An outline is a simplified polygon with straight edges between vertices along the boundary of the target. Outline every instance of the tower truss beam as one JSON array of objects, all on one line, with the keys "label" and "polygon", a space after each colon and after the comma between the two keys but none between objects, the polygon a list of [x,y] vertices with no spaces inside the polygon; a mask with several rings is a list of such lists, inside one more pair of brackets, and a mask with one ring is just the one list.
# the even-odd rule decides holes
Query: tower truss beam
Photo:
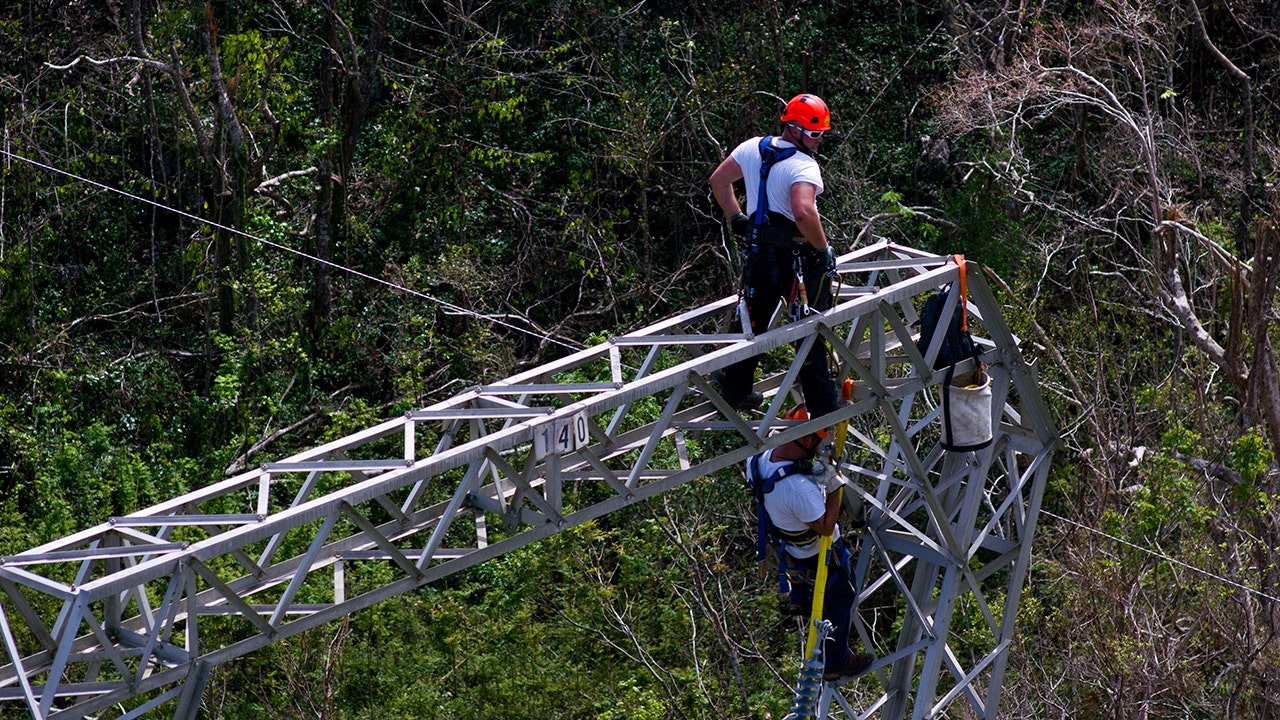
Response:
[{"label": "tower truss beam", "polygon": [[[841,465],[852,479],[847,502],[864,504],[868,520],[856,567],[862,588],[854,625],[867,648],[877,648],[876,690],[856,686],[865,706],[889,718],[933,716],[961,698],[976,716],[994,718],[1043,489],[1058,438],[1034,379],[977,268],[969,263],[967,307],[993,388],[993,444],[978,452],[950,453],[939,445],[937,389],[946,374],[931,367],[942,343],[915,330],[921,297],[947,284],[958,300],[956,260],[881,241],[841,257],[835,307],[752,337],[733,316],[739,298],[730,296],[542,365],[123,517],[0,560],[0,701],[22,702],[34,720],[89,717],[121,707],[125,719],[170,706],[176,719],[193,718],[212,667],[703,477],[724,471],[755,454],[846,418],[852,430]],[[800,363],[819,335],[829,343],[839,375],[856,383],[855,401],[825,417],[801,423],[782,420]],[[733,362],[766,353],[773,368],[755,386],[770,402],[763,412],[739,414],[720,395],[713,377]],[[950,629],[958,601],[974,604],[986,637],[958,647]],[[827,710],[850,713],[852,687],[827,691]],[[871,638],[869,626],[888,627],[882,615],[901,617],[896,638]],[[214,618],[221,619],[218,633],[200,632]],[[358,573],[371,563],[391,572]]]}]

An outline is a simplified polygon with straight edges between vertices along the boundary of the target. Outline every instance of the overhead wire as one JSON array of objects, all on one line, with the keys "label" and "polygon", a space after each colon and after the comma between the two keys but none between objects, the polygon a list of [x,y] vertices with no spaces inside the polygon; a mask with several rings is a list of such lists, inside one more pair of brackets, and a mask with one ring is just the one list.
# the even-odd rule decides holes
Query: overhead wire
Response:
[{"label": "overhead wire", "polygon": [[911,53],[888,78],[874,97],[871,102],[866,105],[857,120],[850,126],[849,130],[843,132],[842,147],[844,143],[861,124],[871,110],[878,102],[880,98],[913,59],[929,42],[936,33],[944,26],[940,21],[928,34],[923,41],[919,42]]},{"label": "overhead wire", "polygon": [[[497,317],[476,312],[450,302],[378,277],[267,239],[239,229],[222,224],[77,174],[24,156],[0,147],[0,155],[55,173],[186,218],[199,223],[244,237],[266,246],[278,249],[366,280],[389,287],[403,293],[429,301],[457,314],[475,317],[561,346],[571,350],[579,350],[582,346],[568,343],[552,336],[528,330]],[[1150,549],[1048,511],[1040,509],[1043,514],[1104,538],[1158,558],[1272,602],[1280,603],[1280,598]],[[868,107],[853,125],[855,129],[867,115]],[[887,84],[873,100],[873,105],[886,88]],[[902,70],[901,66],[891,77],[889,83]],[[926,41],[938,30],[935,26]]]},{"label": "overhead wire", "polygon": [[237,228],[227,226],[151,199],[134,194],[12,152],[0,147],[0,155],[55,173],[186,218],[199,223],[250,239],[263,245],[287,252],[360,278],[392,288],[400,292],[432,302],[455,314],[472,316],[542,340],[548,341],[574,351],[582,349],[582,345],[576,345],[545,334],[532,331],[506,321],[499,317],[477,312],[450,302],[387,280],[264,238]]},{"label": "overhead wire", "polygon": [[1280,598],[1250,587],[1234,580],[1211,572],[1115,536],[1100,530],[1061,516],[1046,510],[1040,509],[1041,513],[1055,519],[1075,526],[1089,532],[1174,564],[1272,602],[1280,603]]},{"label": "overhead wire", "polygon": [[[490,315],[483,314],[373,275],[304,252],[236,228],[227,226],[73,173],[37,161],[0,148],[0,154],[29,164],[150,205],[205,225],[226,231],[303,258],[437,304],[456,314],[472,316],[573,350],[581,349],[582,345],[575,345],[545,334],[535,332]],[[1090,533],[1178,566],[1226,585],[1271,602],[1280,603],[1280,598],[1223,576],[1046,510],[1040,509],[1042,514]],[[889,77],[842,137],[836,152],[842,149],[886,91],[911,61],[943,26],[939,23]]]},{"label": "overhead wire", "polygon": [[854,133],[897,78],[932,39],[935,34],[944,26],[940,21],[928,34],[889,76],[869,103],[864,106],[861,113],[853,123],[839,133],[839,140],[834,149],[827,155],[833,158],[843,151],[851,140]]},{"label": "overhead wire", "polygon": [[[1280,598],[1250,587],[1226,577],[1218,575],[1174,558],[1111,535],[1102,531],[1063,517],[1042,509],[1041,513],[1095,534],[1206,576],[1225,584],[1270,601],[1280,603]],[[844,132],[837,152],[842,148],[854,130],[858,128],[871,109],[906,66],[942,26],[940,22],[892,74],[848,130]]]}]

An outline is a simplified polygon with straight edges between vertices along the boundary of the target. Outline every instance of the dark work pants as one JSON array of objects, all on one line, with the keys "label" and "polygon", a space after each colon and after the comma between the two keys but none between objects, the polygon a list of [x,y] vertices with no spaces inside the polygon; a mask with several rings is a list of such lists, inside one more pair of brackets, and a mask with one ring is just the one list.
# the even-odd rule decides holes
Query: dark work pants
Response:
[{"label": "dark work pants", "polygon": [[[808,245],[786,240],[786,244],[775,242],[758,244],[753,257],[750,250],[747,259],[746,294],[752,332],[757,335],[766,331],[770,320],[779,302],[789,303],[795,278],[793,264],[797,252],[802,261],[803,274],[810,307],[817,311],[825,311],[832,306],[831,282],[824,272],[822,255]],[[804,361],[798,377],[810,417],[817,417],[837,409],[838,393],[828,365],[828,347],[826,341],[819,337]],[[751,392],[760,356],[753,356],[727,367],[724,371],[721,387],[723,395],[732,403]]]},{"label": "dark work pants", "polygon": [[[849,556],[842,539],[833,549],[829,557],[827,580],[824,597],[823,618],[832,624],[833,628],[823,647],[825,666],[829,669],[844,668],[853,656],[849,646],[849,640],[853,607],[856,599],[856,592],[849,571]],[[810,599],[816,577],[818,556],[801,559],[788,554],[786,558],[787,574],[794,592],[798,585],[807,581]]]}]

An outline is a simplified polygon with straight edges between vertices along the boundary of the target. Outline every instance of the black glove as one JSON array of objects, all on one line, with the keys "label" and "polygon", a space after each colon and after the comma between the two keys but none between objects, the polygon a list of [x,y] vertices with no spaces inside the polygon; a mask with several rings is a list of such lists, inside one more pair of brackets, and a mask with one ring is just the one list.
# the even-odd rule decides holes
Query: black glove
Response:
[{"label": "black glove", "polygon": [[836,279],[838,275],[836,268],[836,262],[833,249],[829,243],[824,251],[819,251],[823,253],[823,270],[825,275],[830,278]]},{"label": "black glove", "polygon": [[743,212],[739,212],[727,219],[732,233],[732,234],[738,237],[740,241],[744,242],[748,239],[751,225],[750,219]]}]

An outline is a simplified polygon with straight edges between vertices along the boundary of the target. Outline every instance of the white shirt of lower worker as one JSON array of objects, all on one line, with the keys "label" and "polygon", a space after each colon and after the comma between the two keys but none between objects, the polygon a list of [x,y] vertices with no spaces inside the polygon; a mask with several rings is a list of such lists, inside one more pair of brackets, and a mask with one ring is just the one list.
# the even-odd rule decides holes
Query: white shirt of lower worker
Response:
[{"label": "white shirt of lower worker", "polygon": [[[772,491],[764,495],[765,510],[776,527],[789,532],[801,532],[808,527],[807,523],[815,522],[823,516],[826,502],[825,491],[806,474],[794,474],[777,481]],[[798,558],[807,558],[817,555],[820,541],[815,540],[807,544],[799,546],[787,543],[787,553]],[[767,453],[759,459],[759,470],[765,478],[772,475],[789,461],[777,462],[770,458],[771,453]],[[833,542],[841,537],[838,524],[832,536]],[[821,464],[814,467],[821,468]]]},{"label": "white shirt of lower worker", "polygon": [[[795,217],[791,207],[790,196],[791,186],[799,181],[815,185],[815,195],[821,193],[824,187],[819,166],[816,160],[801,149],[789,158],[775,164],[771,169],[767,183],[768,209],[781,214],[794,221]],[[747,215],[752,216],[757,205],[761,159],[759,148],[761,137],[755,137],[742,143],[734,149],[731,155],[741,168],[747,197]],[[779,149],[793,147],[792,143],[781,140],[775,137],[772,144]]]}]

